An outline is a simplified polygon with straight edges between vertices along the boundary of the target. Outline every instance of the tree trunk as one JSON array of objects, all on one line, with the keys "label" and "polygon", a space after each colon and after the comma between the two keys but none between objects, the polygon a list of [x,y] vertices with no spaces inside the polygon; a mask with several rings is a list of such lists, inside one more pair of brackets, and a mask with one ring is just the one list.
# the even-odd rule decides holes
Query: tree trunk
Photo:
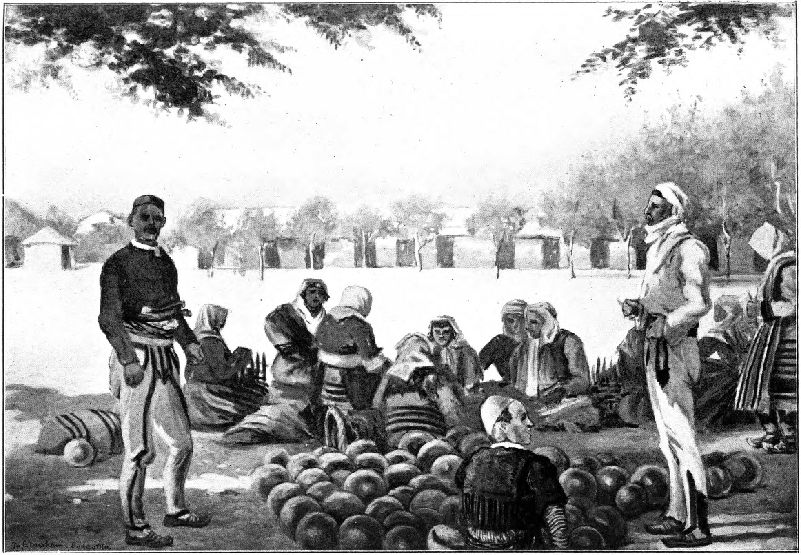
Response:
[{"label": "tree trunk", "polygon": [[309,264],[309,268],[307,269],[314,269],[314,242],[313,240],[308,243]]},{"label": "tree trunk", "polygon": [[418,271],[422,271],[423,267],[422,262],[422,255],[421,251],[423,246],[420,240],[416,234],[414,239],[415,257],[415,262],[418,267]]},{"label": "tree trunk", "polygon": [[208,273],[208,277],[213,277],[214,275],[214,264],[216,256],[216,252],[217,252],[219,246],[219,242],[216,242],[213,247],[212,250],[210,263]]},{"label": "tree trunk", "polygon": [[362,267],[366,268],[368,267],[367,260],[368,236],[367,232],[363,230],[362,235]]},{"label": "tree trunk", "polygon": [[572,233],[570,237],[568,254],[570,270],[571,274],[571,279],[575,279],[576,277],[575,269],[574,264],[574,241],[575,233]]},{"label": "tree trunk", "polygon": [[500,271],[500,254],[501,246],[503,243],[501,242],[496,248],[495,262],[496,272],[496,279],[499,279]]},{"label": "tree trunk", "polygon": [[632,275],[631,252],[631,247],[633,235],[633,228],[628,230],[626,241],[626,246],[627,268],[627,279],[630,279]]},{"label": "tree trunk", "polygon": [[265,257],[266,243],[262,242],[259,248],[259,257],[260,277],[261,282],[264,280],[265,262]]},{"label": "tree trunk", "polygon": [[726,258],[726,275],[727,283],[731,283],[731,263],[730,259],[731,255],[731,236],[728,231],[726,227],[726,223],[727,222],[723,221],[721,227],[721,238],[723,242],[723,245]]}]

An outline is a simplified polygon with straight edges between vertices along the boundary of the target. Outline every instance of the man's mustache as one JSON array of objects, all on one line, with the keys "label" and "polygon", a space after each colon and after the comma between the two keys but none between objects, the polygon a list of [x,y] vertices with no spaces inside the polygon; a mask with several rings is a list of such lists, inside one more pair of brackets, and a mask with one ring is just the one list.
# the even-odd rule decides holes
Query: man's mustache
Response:
[{"label": "man's mustache", "polygon": [[157,233],[157,229],[155,227],[149,226],[143,229],[144,232],[147,233],[155,234]]}]

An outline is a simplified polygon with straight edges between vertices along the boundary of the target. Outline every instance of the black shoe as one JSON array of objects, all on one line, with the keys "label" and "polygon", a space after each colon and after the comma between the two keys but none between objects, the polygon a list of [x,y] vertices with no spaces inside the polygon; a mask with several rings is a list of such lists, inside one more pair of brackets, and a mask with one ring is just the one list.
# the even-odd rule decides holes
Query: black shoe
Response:
[{"label": "black shoe", "polygon": [[684,528],[684,524],[677,520],[671,517],[665,517],[660,521],[645,524],[645,529],[649,534],[656,535],[670,536],[680,534]]},{"label": "black shoe", "polygon": [[200,515],[185,509],[173,515],[168,514],[164,516],[163,525],[169,527],[184,527],[199,528],[204,527],[210,523],[211,518],[207,515]]},{"label": "black shoe", "polygon": [[669,548],[692,548],[708,546],[712,543],[712,538],[711,533],[696,529],[688,532],[682,532],[674,536],[662,539],[663,544]]},{"label": "black shoe", "polygon": [[757,448],[767,448],[768,446],[775,445],[779,443],[780,439],[779,435],[775,433],[767,433],[762,436],[758,437],[752,437],[746,438],[747,443],[752,447]]},{"label": "black shoe", "polygon": [[146,528],[141,535],[135,534],[130,530],[126,531],[126,543],[127,545],[157,549],[168,547],[173,545],[173,540],[172,536],[158,534],[150,528]]}]

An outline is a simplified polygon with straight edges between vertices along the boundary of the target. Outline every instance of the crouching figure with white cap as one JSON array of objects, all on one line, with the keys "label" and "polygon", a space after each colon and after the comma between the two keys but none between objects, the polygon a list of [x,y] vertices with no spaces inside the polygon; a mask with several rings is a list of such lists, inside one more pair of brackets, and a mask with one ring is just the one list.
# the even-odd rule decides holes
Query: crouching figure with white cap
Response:
[{"label": "crouching figure with white cap", "polygon": [[434,528],[429,536],[429,549],[438,550],[461,549],[491,550],[564,549],[568,547],[567,527],[564,510],[566,496],[558,480],[558,470],[548,458],[533,453],[526,448],[531,442],[531,421],[522,402],[503,396],[490,396],[481,406],[481,416],[485,429],[496,442],[489,447],[480,448],[465,460],[455,476],[456,484],[462,491],[462,519],[466,526],[463,544],[455,530],[441,525]]}]

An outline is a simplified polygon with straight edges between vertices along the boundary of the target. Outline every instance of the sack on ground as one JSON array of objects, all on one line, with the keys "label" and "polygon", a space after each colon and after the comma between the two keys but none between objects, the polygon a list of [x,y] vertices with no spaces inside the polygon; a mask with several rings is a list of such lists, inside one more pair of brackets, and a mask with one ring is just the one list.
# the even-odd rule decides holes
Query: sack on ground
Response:
[{"label": "sack on ground", "polygon": [[87,440],[95,449],[97,453],[95,461],[101,461],[123,452],[120,418],[116,412],[100,409],[80,409],[75,411],[46,418],[42,423],[42,427],[35,446],[35,452],[44,454],[63,455],[65,445],[73,439],[82,438]]}]

